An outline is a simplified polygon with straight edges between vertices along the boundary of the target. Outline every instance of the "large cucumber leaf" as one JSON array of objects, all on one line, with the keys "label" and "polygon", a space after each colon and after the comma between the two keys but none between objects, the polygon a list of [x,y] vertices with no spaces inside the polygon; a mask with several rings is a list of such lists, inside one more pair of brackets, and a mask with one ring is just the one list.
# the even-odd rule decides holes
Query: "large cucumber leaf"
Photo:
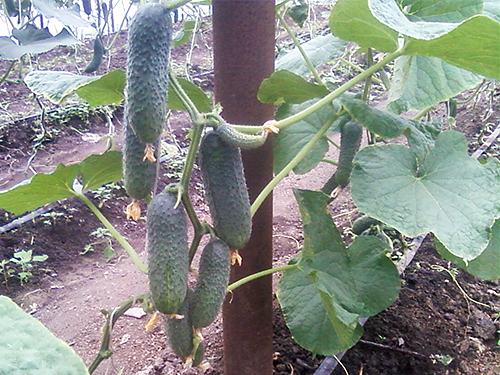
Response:
[{"label": "large cucumber leaf", "polygon": [[124,70],[116,69],[102,76],[97,79],[75,89],[78,96],[87,101],[90,105],[94,107],[102,105],[114,104],[119,105],[124,98],[125,79],[126,79]]},{"label": "large cucumber leaf", "polygon": [[421,22],[411,22],[402,11],[394,0],[368,0],[369,8],[375,18],[382,23],[392,29],[402,34],[416,39],[429,40],[437,38],[452,31],[459,24],[451,22]]},{"label": "large cucumber leaf", "polygon": [[383,52],[392,52],[398,49],[398,32],[392,29],[375,18],[368,7],[368,0],[338,0],[332,9],[330,14],[329,25],[332,33],[338,37],[348,41],[352,41],[365,48],[372,47]]},{"label": "large cucumber leaf", "polygon": [[[307,55],[311,62],[315,67],[342,56],[347,46],[347,42],[331,34],[326,35],[320,35],[301,45],[302,48]],[[288,53],[278,56],[274,65],[276,70],[288,70],[300,76],[303,76],[311,72],[298,48],[296,47]]]},{"label": "large cucumber leaf", "polygon": [[46,52],[60,45],[72,45],[80,43],[77,39],[70,34],[65,28],[60,33],[55,36],[50,36],[50,33],[47,38],[40,39],[21,45],[15,44],[13,40],[8,37],[0,37],[0,59],[11,60],[15,60],[26,54],[36,54]]},{"label": "large cucumber leaf", "polygon": [[24,80],[29,89],[37,95],[42,95],[54,103],[59,104],[69,95],[79,88],[89,83],[98,79],[100,77],[94,76],[88,76],[78,75],[70,72],[62,71],[40,71],[34,70],[27,74]]},{"label": "large cucumber leaf", "polygon": [[33,317],[26,313],[9,298],[5,296],[0,296],[0,354],[1,362],[0,375],[37,375],[41,374],[60,375],[85,375],[89,374],[81,358],[75,353],[71,347],[55,336],[41,323]]},{"label": "large cucumber leaf", "polygon": [[[302,120],[281,130],[274,138],[274,169],[275,173],[279,173],[313,137],[315,137],[319,130],[336,115],[337,109],[332,105],[325,105],[324,107]],[[320,139],[315,146],[301,161],[293,170],[298,174],[303,174],[308,172],[314,168],[321,160],[328,150],[328,141],[326,136]],[[308,107],[315,101],[311,100],[301,104],[295,105],[286,104],[281,107],[277,115],[278,119],[287,117]],[[332,124],[330,131],[339,131],[339,122],[337,121]]]},{"label": "large cucumber leaf", "polygon": [[395,60],[394,73],[389,91],[388,108],[397,113],[401,113],[410,110],[421,110],[453,97],[464,91],[473,87],[480,83],[484,78],[471,72],[449,64],[439,58],[422,56],[402,56]]},{"label": "large cucumber leaf", "polygon": [[354,345],[362,335],[362,329],[359,323],[359,318],[373,315],[385,309],[395,301],[399,292],[399,276],[395,266],[385,254],[386,244],[373,236],[359,236],[349,248],[345,247],[334,223],[326,208],[330,198],[321,192],[303,190],[294,190],[299,205],[304,225],[305,244],[302,254],[297,260],[297,267],[284,272],[279,284],[278,297],[284,313],[285,319],[294,339],[303,347],[315,353],[326,355],[334,355]]},{"label": "large cucumber leaf", "polygon": [[278,104],[281,102],[293,103],[297,104],[309,100],[326,96],[329,92],[326,87],[313,83],[308,82],[298,75],[286,70],[278,70],[271,75],[270,77],[263,80],[258,92],[258,99],[264,103],[273,103]]},{"label": "large cucumber leaf", "polygon": [[49,174],[38,173],[28,180],[16,186],[9,190],[0,193],[0,207],[17,215],[37,208],[49,203],[77,195],[73,187],[77,177],[81,176],[82,182],[85,189],[94,189],[106,183],[119,181],[122,175],[121,164],[121,152],[115,151],[110,151],[101,155],[91,155],[80,163],[67,166],[59,164],[55,170]]},{"label": "large cucumber leaf", "polygon": [[500,220],[497,220],[492,228],[492,236],[486,249],[475,259],[467,263],[460,258],[451,254],[439,240],[435,240],[436,249],[441,256],[446,259],[451,261],[471,274],[486,280],[493,280],[500,279]]},{"label": "large cucumber leaf", "polygon": [[500,71],[499,67],[500,55],[499,41],[500,39],[500,23],[484,15],[477,15],[465,21],[448,33],[438,38],[430,40],[424,40],[412,39],[408,40],[404,52],[406,54],[438,57],[453,65],[491,78],[500,79]]},{"label": "large cucumber leaf", "polygon": [[400,2],[409,20],[414,21],[443,22],[452,22],[459,23],[477,14],[481,14],[483,10],[483,0],[428,0],[422,1],[409,0]]},{"label": "large cucumber leaf", "polygon": [[78,7],[70,8],[65,9],[65,8],[58,6],[56,2],[52,0],[30,0],[35,8],[36,9],[47,18],[54,18],[63,24],[67,26],[85,27],[92,26],[90,22],[81,18],[80,13]]},{"label": "large cucumber leaf", "polygon": [[479,256],[486,247],[490,239],[490,229],[494,220],[500,216],[500,163],[495,160],[483,165],[468,155],[466,139],[462,134],[454,131],[440,132],[427,157],[419,161],[412,150],[402,145],[394,144],[366,147],[357,153],[351,177],[351,193],[355,204],[363,212],[392,226],[408,236],[413,237],[419,234],[431,232],[455,255],[469,261]]}]

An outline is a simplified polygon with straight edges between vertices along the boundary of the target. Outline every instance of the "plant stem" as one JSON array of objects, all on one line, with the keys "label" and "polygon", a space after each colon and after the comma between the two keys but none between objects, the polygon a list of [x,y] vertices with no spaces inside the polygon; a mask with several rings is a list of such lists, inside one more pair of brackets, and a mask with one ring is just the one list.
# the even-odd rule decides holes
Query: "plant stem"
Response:
[{"label": "plant stem", "polygon": [[0,85],[6,80],[15,64],[17,60],[13,60],[7,69],[5,73],[0,79]]},{"label": "plant stem", "polygon": [[198,110],[187,94],[185,92],[175,76],[169,71],[169,81],[175,93],[185,108],[189,115],[193,124],[195,125],[203,122],[204,118],[202,114]]},{"label": "plant stem", "polygon": [[413,118],[413,120],[418,120],[420,119],[429,113],[434,107],[434,105],[432,105],[424,109]]},{"label": "plant stem", "polygon": [[[344,58],[340,58],[339,60],[350,67],[358,71],[359,72],[364,72],[364,69],[348,60]],[[370,80],[378,84],[383,84],[382,80],[377,78],[377,77],[372,76],[371,78],[370,76]]]},{"label": "plant stem", "polygon": [[277,11],[276,14],[278,18],[280,23],[286,31],[291,38],[296,47],[304,59],[309,69],[312,73],[317,83],[323,86],[325,85],[322,80],[312,62],[307,54],[304,50],[301,44],[287,24],[284,19],[280,11]]},{"label": "plant stem", "polygon": [[403,50],[401,49],[389,54],[384,58],[341,86],[309,107],[285,119],[278,121],[277,127],[282,129],[295,123],[303,119],[330,103],[348,90],[369,77],[387,64],[403,54]]},{"label": "plant stem", "polygon": [[233,283],[228,286],[227,291],[230,292],[239,287],[249,282],[258,278],[278,272],[297,268],[298,264],[289,265],[291,264],[283,266],[269,269],[252,274],[241,279]]},{"label": "plant stem", "polygon": [[125,250],[128,254],[133,262],[140,271],[147,274],[147,268],[140,258],[138,254],[130,244],[115,228],[107,219],[101,212],[83,193],[79,193],[75,192],[75,195],[82,200],[97,217],[106,228],[117,241]]},{"label": "plant stem", "polygon": [[286,177],[291,170],[296,166],[315,145],[325,134],[330,127],[336,119],[343,115],[344,115],[344,111],[340,111],[327,122],[323,126],[315,135],[300,151],[266,186],[257,197],[251,206],[251,215],[253,216],[263,202],[281,180]]},{"label": "plant stem", "polygon": [[148,295],[141,295],[130,299],[124,302],[120,307],[116,308],[110,313],[106,313],[106,321],[104,326],[102,330],[103,332],[103,337],[101,342],[101,346],[98,353],[96,357],[88,369],[89,374],[92,374],[97,368],[102,361],[108,358],[113,354],[109,347],[111,340],[111,332],[117,320],[134,304],[138,302],[142,302],[148,298]]}]

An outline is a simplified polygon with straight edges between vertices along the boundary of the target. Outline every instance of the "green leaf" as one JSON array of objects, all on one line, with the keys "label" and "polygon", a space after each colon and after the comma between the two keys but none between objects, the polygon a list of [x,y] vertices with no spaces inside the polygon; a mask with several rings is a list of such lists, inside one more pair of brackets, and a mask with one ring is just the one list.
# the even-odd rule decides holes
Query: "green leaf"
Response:
[{"label": "green leaf", "polygon": [[122,153],[117,151],[109,151],[101,155],[91,155],[80,163],[80,170],[83,188],[91,190],[99,187],[107,183],[120,181],[122,176]]},{"label": "green leaf", "polygon": [[87,101],[90,105],[94,107],[102,105],[115,104],[120,104],[124,97],[124,91],[126,79],[124,70],[119,69],[111,71],[95,80],[93,80],[76,89],[76,93],[83,99]]},{"label": "green leaf", "polygon": [[422,56],[402,56],[395,60],[394,73],[388,99],[389,103],[387,107],[397,113],[401,113],[410,110],[421,110],[451,98],[466,90],[478,85],[482,81],[482,77],[463,69],[453,66],[438,58]]},{"label": "green leaf", "polygon": [[[327,62],[342,56],[347,46],[347,42],[331,34],[326,35],[321,35],[317,36],[305,43],[301,44],[301,46],[309,58],[313,66],[317,67]],[[303,76],[311,72],[298,48],[296,47],[287,53],[279,56],[276,60],[275,65],[275,70],[288,70],[300,76]]]},{"label": "green leaf", "polygon": [[82,86],[98,79],[98,77],[83,76],[64,71],[38,71],[34,70],[27,74],[24,80],[29,89],[38,95],[42,95],[54,103],[59,104],[69,95]]},{"label": "green leaf", "polygon": [[481,255],[471,261],[467,264],[460,258],[450,253],[442,243],[437,240],[435,240],[436,249],[442,257],[453,262],[454,263],[471,274],[486,280],[493,280],[500,279],[500,220],[497,219],[492,229],[492,236],[488,245]]},{"label": "green leaf", "polygon": [[179,34],[174,35],[173,42],[173,48],[179,47],[180,46],[186,43],[191,37],[194,31],[196,26],[196,22],[192,20],[187,20],[184,24],[182,31],[179,32]]},{"label": "green leaf", "polygon": [[390,28],[404,35],[417,39],[429,40],[437,38],[452,31],[459,24],[448,22],[413,22],[409,20],[401,10],[398,5],[394,0],[368,0],[369,7],[374,17],[379,21]]},{"label": "green leaf", "polygon": [[362,47],[367,48],[372,47],[383,52],[393,52],[397,50],[398,46],[398,33],[394,30],[382,23],[374,17],[368,6],[368,0],[339,0],[334,6],[331,11],[329,23],[330,28],[333,34],[345,40],[355,42]]},{"label": "green leaf", "polygon": [[[177,77],[178,82],[185,92],[193,102],[197,109],[201,112],[210,112],[212,109],[212,102],[210,98],[206,95],[204,91],[193,83],[185,79]],[[169,86],[168,97],[168,108],[174,110],[185,111],[186,109],[181,102],[175,93],[171,86]]]},{"label": "green leaf", "polygon": [[351,192],[354,203],[363,212],[392,226],[410,238],[423,233],[432,232],[454,254],[468,261],[478,257],[488,244],[490,235],[489,230],[495,218],[500,217],[500,169],[498,161],[483,165],[468,155],[465,137],[460,133],[452,131],[440,132],[435,142],[435,146],[424,161],[418,163],[414,152],[402,145],[394,144],[367,147],[358,152],[351,176]]},{"label": "green leaf", "polygon": [[77,7],[65,9],[58,6],[55,1],[51,0],[30,0],[35,8],[36,9],[47,18],[55,18],[64,25],[68,26],[85,27],[91,26],[90,22],[83,19],[80,16],[79,8]]},{"label": "green leaf", "polygon": [[65,375],[85,375],[89,374],[81,358],[75,353],[71,347],[55,336],[41,323],[33,317],[26,313],[9,298],[5,296],[0,296],[0,356],[2,363],[0,370],[1,375],[36,375],[40,374]]},{"label": "green leaf", "polygon": [[323,193],[296,189],[295,193],[304,223],[304,234],[307,247],[299,258],[298,267],[284,272],[279,284],[278,296],[288,325],[295,340],[303,347],[315,353],[325,355],[334,355],[354,345],[362,335],[362,329],[358,322],[359,318],[373,315],[386,308],[396,300],[399,292],[399,276],[393,263],[384,253],[387,244],[372,236],[358,236],[353,244],[347,249],[343,245],[331,217],[325,209],[329,199]]},{"label": "green leaf", "polygon": [[337,252],[345,252],[344,244],[339,231],[331,219],[327,206],[331,199],[328,195],[315,191],[294,189],[295,197],[298,203],[305,233],[307,234],[304,239],[304,244],[302,252],[302,256],[311,256],[315,253],[330,249]]},{"label": "green leaf", "polygon": [[409,39],[404,50],[405,54],[415,55],[432,56],[440,58],[453,65],[470,71],[474,73],[497,79],[500,79],[500,48],[498,48],[500,37],[500,23],[486,16],[479,15],[466,20],[450,32],[436,39],[430,40],[425,40]]},{"label": "green leaf", "polygon": [[454,22],[459,23],[483,11],[483,0],[413,0],[408,2],[408,7],[405,12],[410,20],[415,21],[448,22]]},{"label": "green leaf", "polygon": [[15,60],[26,54],[37,54],[46,52],[60,45],[72,45],[77,44],[80,42],[75,38],[64,28],[59,34],[53,37],[46,38],[24,45],[17,45],[8,37],[0,37],[0,59],[11,60]]},{"label": "green leaf", "polygon": [[121,153],[115,151],[111,151],[101,155],[91,155],[79,164],[75,164],[68,166],[61,164],[50,174],[37,174],[30,179],[18,185],[7,191],[0,193],[0,207],[17,215],[30,211],[49,203],[76,195],[73,185],[78,175],[81,174],[84,188],[92,189],[100,186],[105,183],[119,180],[121,175]]},{"label": "green leaf", "polygon": [[500,22],[500,2],[497,1],[499,0],[484,0],[484,3],[483,14],[497,21],[498,22]]},{"label": "green leaf", "polygon": [[18,185],[7,191],[0,194],[0,207],[17,215],[27,212],[42,206],[48,203],[67,198],[74,195],[73,187],[73,183],[79,172],[79,165],[66,166],[60,163],[52,174],[37,174],[31,178],[28,182]]},{"label": "green leaf", "polygon": [[307,2],[304,0],[299,0],[298,3],[293,3],[291,7],[287,9],[287,13],[294,21],[296,23],[302,28],[304,23],[307,19],[309,10],[309,6]]},{"label": "green leaf", "polygon": [[263,80],[258,92],[258,99],[264,103],[278,103],[284,101],[288,103],[300,103],[315,98],[320,98],[328,94],[329,92],[326,87],[313,83],[308,82],[301,77],[291,72],[284,70],[275,71],[269,78]]},{"label": "green leaf", "polygon": [[[323,126],[335,116],[337,112],[332,105],[327,105],[304,119],[292,125],[281,130],[274,138],[274,170],[276,174],[283,169],[304,146],[304,145],[310,141]],[[294,173],[303,174],[308,172],[318,164],[328,150],[328,141],[325,136],[316,143],[316,145],[294,169]],[[298,105],[283,105],[277,115],[277,118],[284,118],[294,114],[310,106],[316,100],[312,100]],[[338,131],[338,123],[334,123],[330,131]]]}]

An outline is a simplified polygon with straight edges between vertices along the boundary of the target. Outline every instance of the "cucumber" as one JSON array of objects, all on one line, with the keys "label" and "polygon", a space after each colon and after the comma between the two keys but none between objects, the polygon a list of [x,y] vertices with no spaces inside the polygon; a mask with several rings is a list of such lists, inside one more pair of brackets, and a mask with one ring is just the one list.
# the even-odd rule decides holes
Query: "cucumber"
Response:
[{"label": "cucumber", "polygon": [[225,296],[228,284],[231,264],[231,251],[228,247],[222,240],[215,238],[210,241],[204,248],[201,255],[197,281],[190,310],[193,327],[197,329],[210,325],[215,319],[220,309]]},{"label": "cucumber", "polygon": [[341,131],[340,151],[338,165],[335,174],[335,181],[339,186],[344,187],[348,184],[353,165],[353,159],[360,147],[362,136],[362,126],[355,121],[350,121],[342,126]]},{"label": "cucumber", "polygon": [[[157,175],[157,164],[148,160],[144,160],[144,151],[146,144],[140,141],[131,128],[126,127],[124,137],[122,154],[123,154],[122,160],[124,185],[128,195],[133,198],[139,200],[145,199],[151,192],[155,184]],[[159,142],[156,142],[156,149],[158,149]]]},{"label": "cucumber", "polygon": [[207,199],[213,221],[214,228],[217,235],[223,241],[232,249],[239,249],[245,246],[250,237],[252,224],[250,209],[250,203],[244,173],[240,150],[236,147],[230,145],[223,141],[220,135],[214,131],[210,131],[203,137],[200,147],[200,166]]},{"label": "cucumber", "polygon": [[217,127],[216,131],[225,142],[233,146],[243,149],[249,149],[256,148],[262,146],[265,142],[267,138],[268,132],[264,131],[259,134],[251,134],[243,133],[237,130],[229,124],[223,123]]},{"label": "cucumber", "polygon": [[193,296],[193,292],[189,289],[187,291],[186,297],[181,306],[178,313],[183,316],[181,319],[171,318],[167,318],[165,321],[165,328],[170,346],[176,355],[180,357],[183,362],[192,366],[195,367],[201,364],[204,358],[204,347],[203,342],[199,342],[193,357],[193,352],[195,348],[195,341],[199,340],[195,336],[191,320],[190,309]]},{"label": "cucumber", "polygon": [[193,342],[194,336],[189,313],[189,306],[192,295],[192,291],[188,289],[186,297],[178,311],[178,313],[184,317],[180,319],[174,318],[167,318],[165,321],[165,326],[169,344],[175,354],[181,358],[183,362],[191,355],[194,347]]},{"label": "cucumber", "polygon": [[170,12],[159,3],[149,3],[141,6],[131,21],[129,32],[126,84],[125,119],[143,143],[154,143],[161,135],[166,116],[166,108],[168,88],[168,71],[172,26]]},{"label": "cucumber", "polygon": [[357,235],[361,235],[364,231],[371,228],[371,226],[377,225],[381,223],[380,221],[376,219],[366,215],[363,215],[355,220],[353,223],[352,228],[352,232]]},{"label": "cucumber", "polygon": [[153,198],[148,208],[146,221],[147,229],[147,237],[146,246],[148,257],[148,271],[149,285],[153,302],[158,311],[168,315],[177,314],[180,307],[186,296],[189,266],[189,261],[186,212],[181,202],[175,209],[177,194],[165,191]]},{"label": "cucumber", "polygon": [[85,14],[90,15],[92,11],[91,0],[82,0],[82,3]]},{"label": "cucumber", "polygon": [[101,35],[97,35],[95,41],[94,39],[93,52],[93,57],[91,61],[84,70],[84,72],[89,73],[95,72],[99,67],[103,59],[103,57],[106,51],[102,41]]}]

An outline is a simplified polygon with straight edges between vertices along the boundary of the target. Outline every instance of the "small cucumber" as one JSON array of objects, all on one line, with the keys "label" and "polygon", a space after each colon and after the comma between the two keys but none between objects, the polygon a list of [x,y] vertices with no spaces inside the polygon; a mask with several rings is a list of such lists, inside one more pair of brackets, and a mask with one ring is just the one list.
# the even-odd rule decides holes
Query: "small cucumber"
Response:
[{"label": "small cucumber", "polygon": [[352,232],[357,235],[361,235],[364,231],[368,229],[372,226],[377,225],[381,223],[380,221],[376,219],[366,215],[363,215],[355,220],[353,223],[352,228]]},{"label": "small cucumber", "polygon": [[251,149],[256,148],[262,146],[265,142],[267,138],[268,132],[264,131],[258,134],[251,134],[243,133],[237,130],[229,124],[223,123],[217,127],[216,131],[225,142],[235,147],[243,149]]},{"label": "small cucumber", "polygon": [[342,126],[341,132],[340,151],[338,165],[335,174],[335,180],[339,186],[344,187],[348,184],[353,164],[353,159],[360,147],[362,136],[362,127],[356,121],[350,121]]},{"label": "small cucumber", "polygon": [[202,363],[204,358],[204,347],[203,342],[200,342],[193,357],[193,352],[195,348],[195,343],[198,339],[195,337],[190,314],[190,308],[193,296],[193,292],[189,289],[187,291],[186,297],[181,306],[178,313],[183,316],[181,319],[173,318],[167,318],[165,321],[165,327],[169,343],[170,346],[176,355],[180,357],[183,362],[187,364],[188,362],[191,366],[196,367]]},{"label": "small cucumber", "polygon": [[204,248],[201,255],[200,261],[198,278],[194,292],[191,307],[191,317],[193,326],[198,329],[210,325],[215,319],[220,309],[225,296],[228,284],[231,264],[231,250],[222,240],[215,238],[208,243]]},{"label": "small cucumber", "polygon": [[[141,200],[146,198],[151,192],[155,184],[157,175],[157,168],[156,163],[148,160],[144,160],[144,151],[146,144],[140,141],[131,128],[126,127],[124,137],[123,148],[122,152],[123,156],[122,160],[123,170],[124,185],[128,195],[135,199]],[[155,145],[158,146],[158,141]]]},{"label": "small cucumber", "polygon": [[93,52],[93,57],[91,61],[84,70],[84,72],[89,73],[95,72],[99,67],[103,59],[103,57],[106,51],[102,41],[102,37],[99,35],[97,35],[95,41],[94,39]]},{"label": "small cucumber", "polygon": [[193,342],[194,337],[189,312],[189,306],[192,295],[192,291],[188,289],[186,297],[177,313],[183,316],[181,319],[173,318],[167,318],[165,321],[165,326],[168,339],[170,346],[176,355],[179,356],[185,363],[186,358],[192,355],[193,347],[194,349]]},{"label": "small cucumber", "polygon": [[243,165],[239,148],[230,145],[223,141],[220,135],[214,131],[209,131],[202,140],[200,147],[200,166],[206,194],[216,234],[222,240],[232,249],[239,249],[245,246],[250,237],[252,224],[250,209],[250,203],[243,169]]},{"label": "small cucumber", "polygon": [[187,228],[186,212],[181,202],[176,208],[177,194],[168,191],[164,191],[153,198],[148,208],[146,221],[147,229],[147,237],[146,246],[148,257],[148,273],[149,283],[152,299],[158,311],[168,315],[177,314],[180,307],[186,296],[189,267]]},{"label": "small cucumber", "polygon": [[126,84],[125,119],[142,142],[149,143],[155,142],[161,134],[166,117],[166,108],[168,89],[168,71],[172,30],[171,13],[159,3],[147,3],[140,7],[131,21],[129,32]]}]

